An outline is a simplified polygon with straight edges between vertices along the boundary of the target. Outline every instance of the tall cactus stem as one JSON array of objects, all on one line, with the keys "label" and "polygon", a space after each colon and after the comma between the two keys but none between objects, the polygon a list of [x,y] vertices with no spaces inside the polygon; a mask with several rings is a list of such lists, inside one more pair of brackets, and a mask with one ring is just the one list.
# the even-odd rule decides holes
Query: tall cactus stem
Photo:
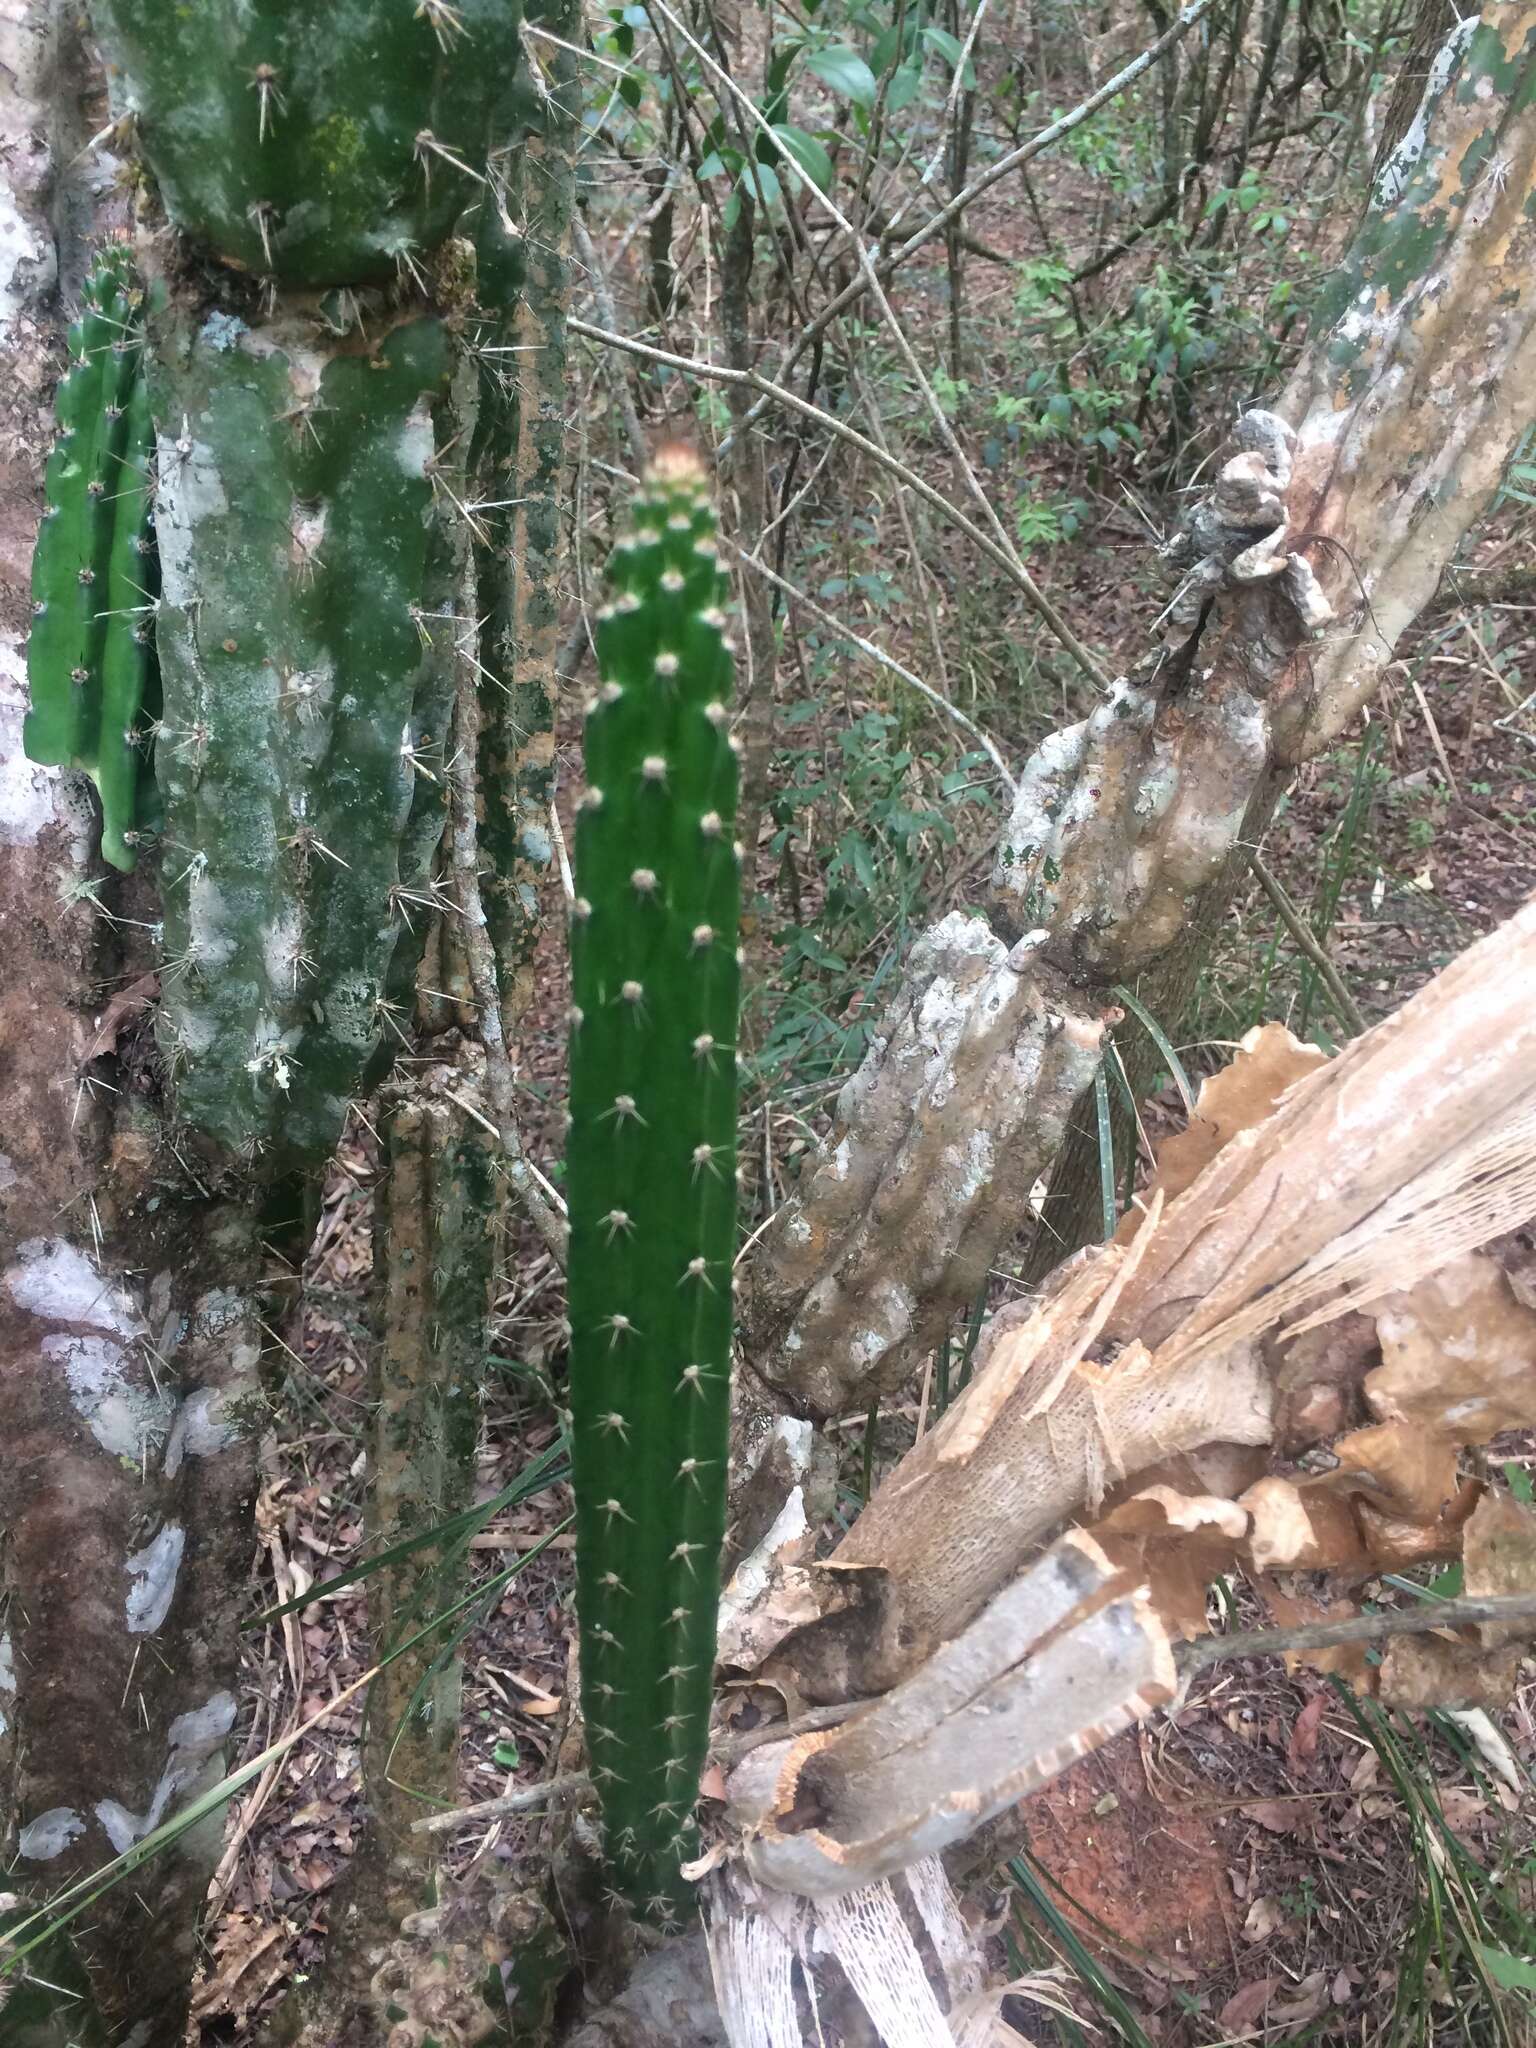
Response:
[{"label": "tall cactus stem", "polygon": [[707,1739],[725,1506],[735,1215],[736,1038],[739,1002],[739,856],[733,842],[738,773],[728,711],[733,669],[710,493],[696,457],[673,449],[655,459],[608,569],[614,592],[596,635],[601,684],[587,715],[573,926],[569,1164],[571,1376],[583,1705],[615,1882],[638,1909],[666,1919],[682,1912],[688,1891],[680,1877]]},{"label": "tall cactus stem", "polygon": [[24,753],[36,763],[77,768],[92,777],[102,804],[102,857],[122,871],[134,868],[140,827],[153,821],[153,787],[147,769],[149,730],[159,706],[152,626],[158,580],[151,522],[153,433],[143,372],[143,296],[128,250],[115,246],[104,250],[84,288],[81,314],[68,333],[69,362],[54,403],[60,433],[44,475],[46,506],[32,563],[33,624],[27,650],[32,706],[24,726]]},{"label": "tall cactus stem", "polygon": [[550,820],[555,752],[561,491],[570,438],[566,420],[566,321],[580,95],[574,50],[580,28],[572,0],[558,0],[540,16],[558,38],[539,92],[530,94],[527,137],[506,168],[502,204],[481,207],[478,298],[489,314],[479,336],[481,388],[477,442],[472,459],[484,537],[476,549],[481,674],[486,681],[480,738],[481,843],[487,858],[485,906],[497,959],[504,1025],[510,1035],[533,991],[533,964],[553,855]]},{"label": "tall cactus stem", "polygon": [[455,672],[463,531],[439,497],[439,467],[474,385],[442,318],[404,314],[393,327],[327,342],[302,319],[280,317],[255,330],[226,314],[202,321],[171,308],[155,336],[155,409],[162,423],[158,502],[164,584],[158,634],[165,702],[155,762],[165,803],[163,886],[167,954],[160,1029],[175,1080],[178,1114],[233,1151],[261,1155],[270,1173],[325,1159],[384,1039],[383,1002],[409,1002],[409,960],[433,908],[427,865],[443,828],[443,763]]}]

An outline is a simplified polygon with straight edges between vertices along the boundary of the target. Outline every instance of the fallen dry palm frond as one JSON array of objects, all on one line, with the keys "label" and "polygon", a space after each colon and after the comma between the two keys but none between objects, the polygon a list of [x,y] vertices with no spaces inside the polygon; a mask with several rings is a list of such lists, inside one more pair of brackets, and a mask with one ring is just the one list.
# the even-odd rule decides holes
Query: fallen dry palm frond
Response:
[{"label": "fallen dry palm frond", "polygon": [[[771,1604],[793,1617],[761,1669],[792,1702],[885,1694],[834,1730],[757,1753],[731,1784],[748,1869],[759,1883],[816,1895],[870,1882],[954,1841],[1173,1691],[1172,1632],[1199,1627],[1198,1591],[1221,1564],[1344,1566],[1363,1576],[1391,1561],[1457,1548],[1479,1489],[1458,1484],[1459,1452],[1506,1427],[1536,1423],[1536,1316],[1490,1256],[1475,1250],[1536,1210],[1536,911],[1535,902],[1445,970],[1400,1011],[1329,1062],[1273,1025],[1251,1035],[1230,1069],[1205,1086],[1192,1130],[1169,1146],[1141,1211],[1114,1243],[1070,1263],[1042,1302],[998,1316],[974,1383],[893,1472],[826,1565],[785,1563],[738,1629],[758,1647],[774,1640]],[[1233,1460],[1225,1483],[1178,1460],[1220,1444],[1266,1446],[1281,1468],[1256,1479],[1257,1458]],[[1488,1507],[1473,1524],[1479,1584],[1508,1591],[1511,1534],[1493,1565]],[[1092,1529],[1041,1547],[1069,1521],[1098,1517],[1111,1490],[1120,1498]],[[1438,1660],[1466,1690],[1467,1645]]]}]

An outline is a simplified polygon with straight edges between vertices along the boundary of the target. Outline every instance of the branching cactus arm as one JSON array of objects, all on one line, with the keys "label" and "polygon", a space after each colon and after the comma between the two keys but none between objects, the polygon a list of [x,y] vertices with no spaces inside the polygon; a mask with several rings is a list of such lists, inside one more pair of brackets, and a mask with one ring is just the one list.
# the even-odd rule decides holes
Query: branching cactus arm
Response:
[{"label": "branching cactus arm", "polygon": [[639,1907],[670,1917],[681,1904],[677,1871],[687,1847],[707,1733],[725,1506],[735,1213],[738,854],[733,842],[737,770],[728,710],[732,679],[713,511],[697,459],[679,450],[658,457],[609,568],[615,593],[598,629],[601,685],[588,714],[572,940],[571,1121],[569,1148],[571,1371],[584,1712],[610,1857],[622,1888]]}]

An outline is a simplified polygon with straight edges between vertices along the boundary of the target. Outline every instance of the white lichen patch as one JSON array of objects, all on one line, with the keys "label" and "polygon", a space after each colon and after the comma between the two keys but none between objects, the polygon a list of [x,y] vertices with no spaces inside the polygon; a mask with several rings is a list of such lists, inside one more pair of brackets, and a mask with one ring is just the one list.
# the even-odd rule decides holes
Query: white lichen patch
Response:
[{"label": "white lichen patch", "polygon": [[1423,157],[1428,141],[1428,115],[1437,103],[1480,22],[1479,10],[1471,8],[1451,29],[1427,72],[1423,94],[1412,122],[1379,171],[1373,196],[1377,207],[1394,207],[1406,190]]},{"label": "white lichen patch", "polygon": [[41,1347],[44,1358],[64,1369],[73,1407],[102,1449],[140,1465],[148,1449],[161,1440],[170,1424],[172,1402],[169,1396],[135,1386],[129,1378],[123,1347],[111,1338],[53,1333],[43,1339]]},{"label": "white lichen patch", "polygon": [[22,725],[27,699],[25,657],[17,642],[0,640],[0,758],[0,844],[15,846],[34,844],[56,816],[55,794],[59,773],[26,760],[22,748]]},{"label": "white lichen patch", "polygon": [[19,1176],[13,1162],[7,1154],[0,1152],[0,1192],[18,1183]]},{"label": "white lichen patch", "polygon": [[224,1415],[224,1398],[220,1390],[203,1387],[188,1395],[177,1410],[167,1439],[163,1467],[165,1477],[174,1478],[185,1456],[213,1456],[238,1439],[240,1429]]},{"label": "white lichen patch", "polygon": [[61,1806],[48,1809],[20,1828],[17,1835],[17,1849],[21,1857],[38,1862],[51,1861],[61,1854],[86,1831],[86,1821],[73,1809]]},{"label": "white lichen patch", "polygon": [[238,951],[238,938],[220,888],[204,864],[196,867],[190,877],[187,902],[189,946],[192,957],[204,969],[226,965]]},{"label": "white lichen patch", "polygon": [[402,423],[395,440],[396,459],[402,472],[413,480],[419,480],[427,475],[435,452],[433,422],[429,405],[425,397],[421,397]]},{"label": "white lichen patch", "polygon": [[275,916],[261,930],[263,964],[269,985],[285,998],[292,995],[300,978],[304,952],[302,911],[297,901],[288,899],[281,902]]},{"label": "white lichen patch", "polygon": [[15,1305],[45,1322],[81,1325],[111,1333],[126,1343],[146,1335],[146,1327],[132,1298],[122,1289],[107,1281],[84,1252],[64,1239],[30,1239],[18,1246],[14,1261],[4,1274],[5,1285]]},{"label": "white lichen patch", "polygon": [[185,1546],[185,1531],[178,1523],[168,1522],[148,1545],[126,1559],[124,1569],[134,1580],[126,1599],[126,1617],[129,1633],[154,1634],[162,1624],[170,1607]]},{"label": "white lichen patch", "polygon": [[168,1730],[169,1754],[146,1810],[137,1814],[115,1799],[102,1799],[93,1810],[115,1849],[120,1855],[159,1825],[174,1799],[179,1805],[216,1757],[236,1718],[236,1702],[231,1694],[224,1690],[211,1696],[203,1706],[176,1717]]},{"label": "white lichen patch", "polygon": [[230,509],[216,457],[209,443],[198,440],[185,420],[178,431],[169,421],[157,436],[156,530],[163,601],[178,608],[192,607],[199,594],[193,560],[193,535],[200,522],[224,518]]}]

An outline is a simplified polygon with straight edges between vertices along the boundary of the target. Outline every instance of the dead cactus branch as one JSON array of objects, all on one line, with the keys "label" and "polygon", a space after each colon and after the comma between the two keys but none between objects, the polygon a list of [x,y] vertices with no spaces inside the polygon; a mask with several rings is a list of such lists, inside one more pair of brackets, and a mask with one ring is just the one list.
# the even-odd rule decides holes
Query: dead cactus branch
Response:
[{"label": "dead cactus branch", "polygon": [[[1053,1294],[996,1318],[973,1383],[892,1472],[828,1562],[770,1577],[768,1598],[796,1617],[773,1657],[802,1699],[824,1701],[886,1691],[949,1642],[1002,1590],[1046,1539],[1137,1472],[1210,1443],[1267,1444],[1274,1434],[1286,1343],[1359,1308],[1375,1323],[1335,1412],[1318,1403],[1317,1487],[1287,1496],[1296,1536],[1277,1535],[1273,1500],[1239,1499],[1265,1563],[1330,1564],[1317,1542],[1333,1495],[1348,1525],[1353,1561],[1370,1570],[1371,1518],[1433,1528],[1456,1490],[1457,1449],[1536,1417],[1536,1316],[1490,1260],[1468,1255],[1536,1210],[1536,906],[1533,902],[1335,1060],[1323,1064],[1276,1026],[1252,1035],[1237,1065],[1202,1091],[1201,1122],[1176,1144],[1137,1229],[1065,1269]],[[773,1639],[764,1614],[737,1616],[721,1647]],[[822,1618],[804,1623],[808,1594]]]},{"label": "dead cactus branch", "polygon": [[[1019,1198],[1051,1164],[1074,1101],[1089,1077],[1114,983],[1133,979],[1167,955],[1206,911],[1257,818],[1296,765],[1336,740],[1388,674],[1397,638],[1430,599],[1458,544],[1481,515],[1533,410],[1536,395],[1536,7],[1488,4],[1479,23],[1457,35],[1417,121],[1380,180],[1359,232],[1323,303],[1313,341],[1277,413],[1250,412],[1236,425],[1232,452],[1167,556],[1181,575],[1153,646],[1081,724],[1049,737],[1025,767],[999,850],[987,919],[1003,941],[1021,1030],[998,1029],[1001,947],[983,972],[946,966],[958,942],[953,919],[934,929],[915,952],[908,982],[839,1103],[839,1119],[792,1200],[765,1239],[747,1313],[748,1359],[787,1405],[823,1416],[863,1404],[904,1381],[970,1295],[1000,1244],[1022,1224]],[[1056,1056],[1020,1057],[1031,1005],[1060,1021]],[[983,1169],[945,1171],[944,1156],[962,1132]],[[967,936],[978,968],[987,949],[984,928]]]}]

